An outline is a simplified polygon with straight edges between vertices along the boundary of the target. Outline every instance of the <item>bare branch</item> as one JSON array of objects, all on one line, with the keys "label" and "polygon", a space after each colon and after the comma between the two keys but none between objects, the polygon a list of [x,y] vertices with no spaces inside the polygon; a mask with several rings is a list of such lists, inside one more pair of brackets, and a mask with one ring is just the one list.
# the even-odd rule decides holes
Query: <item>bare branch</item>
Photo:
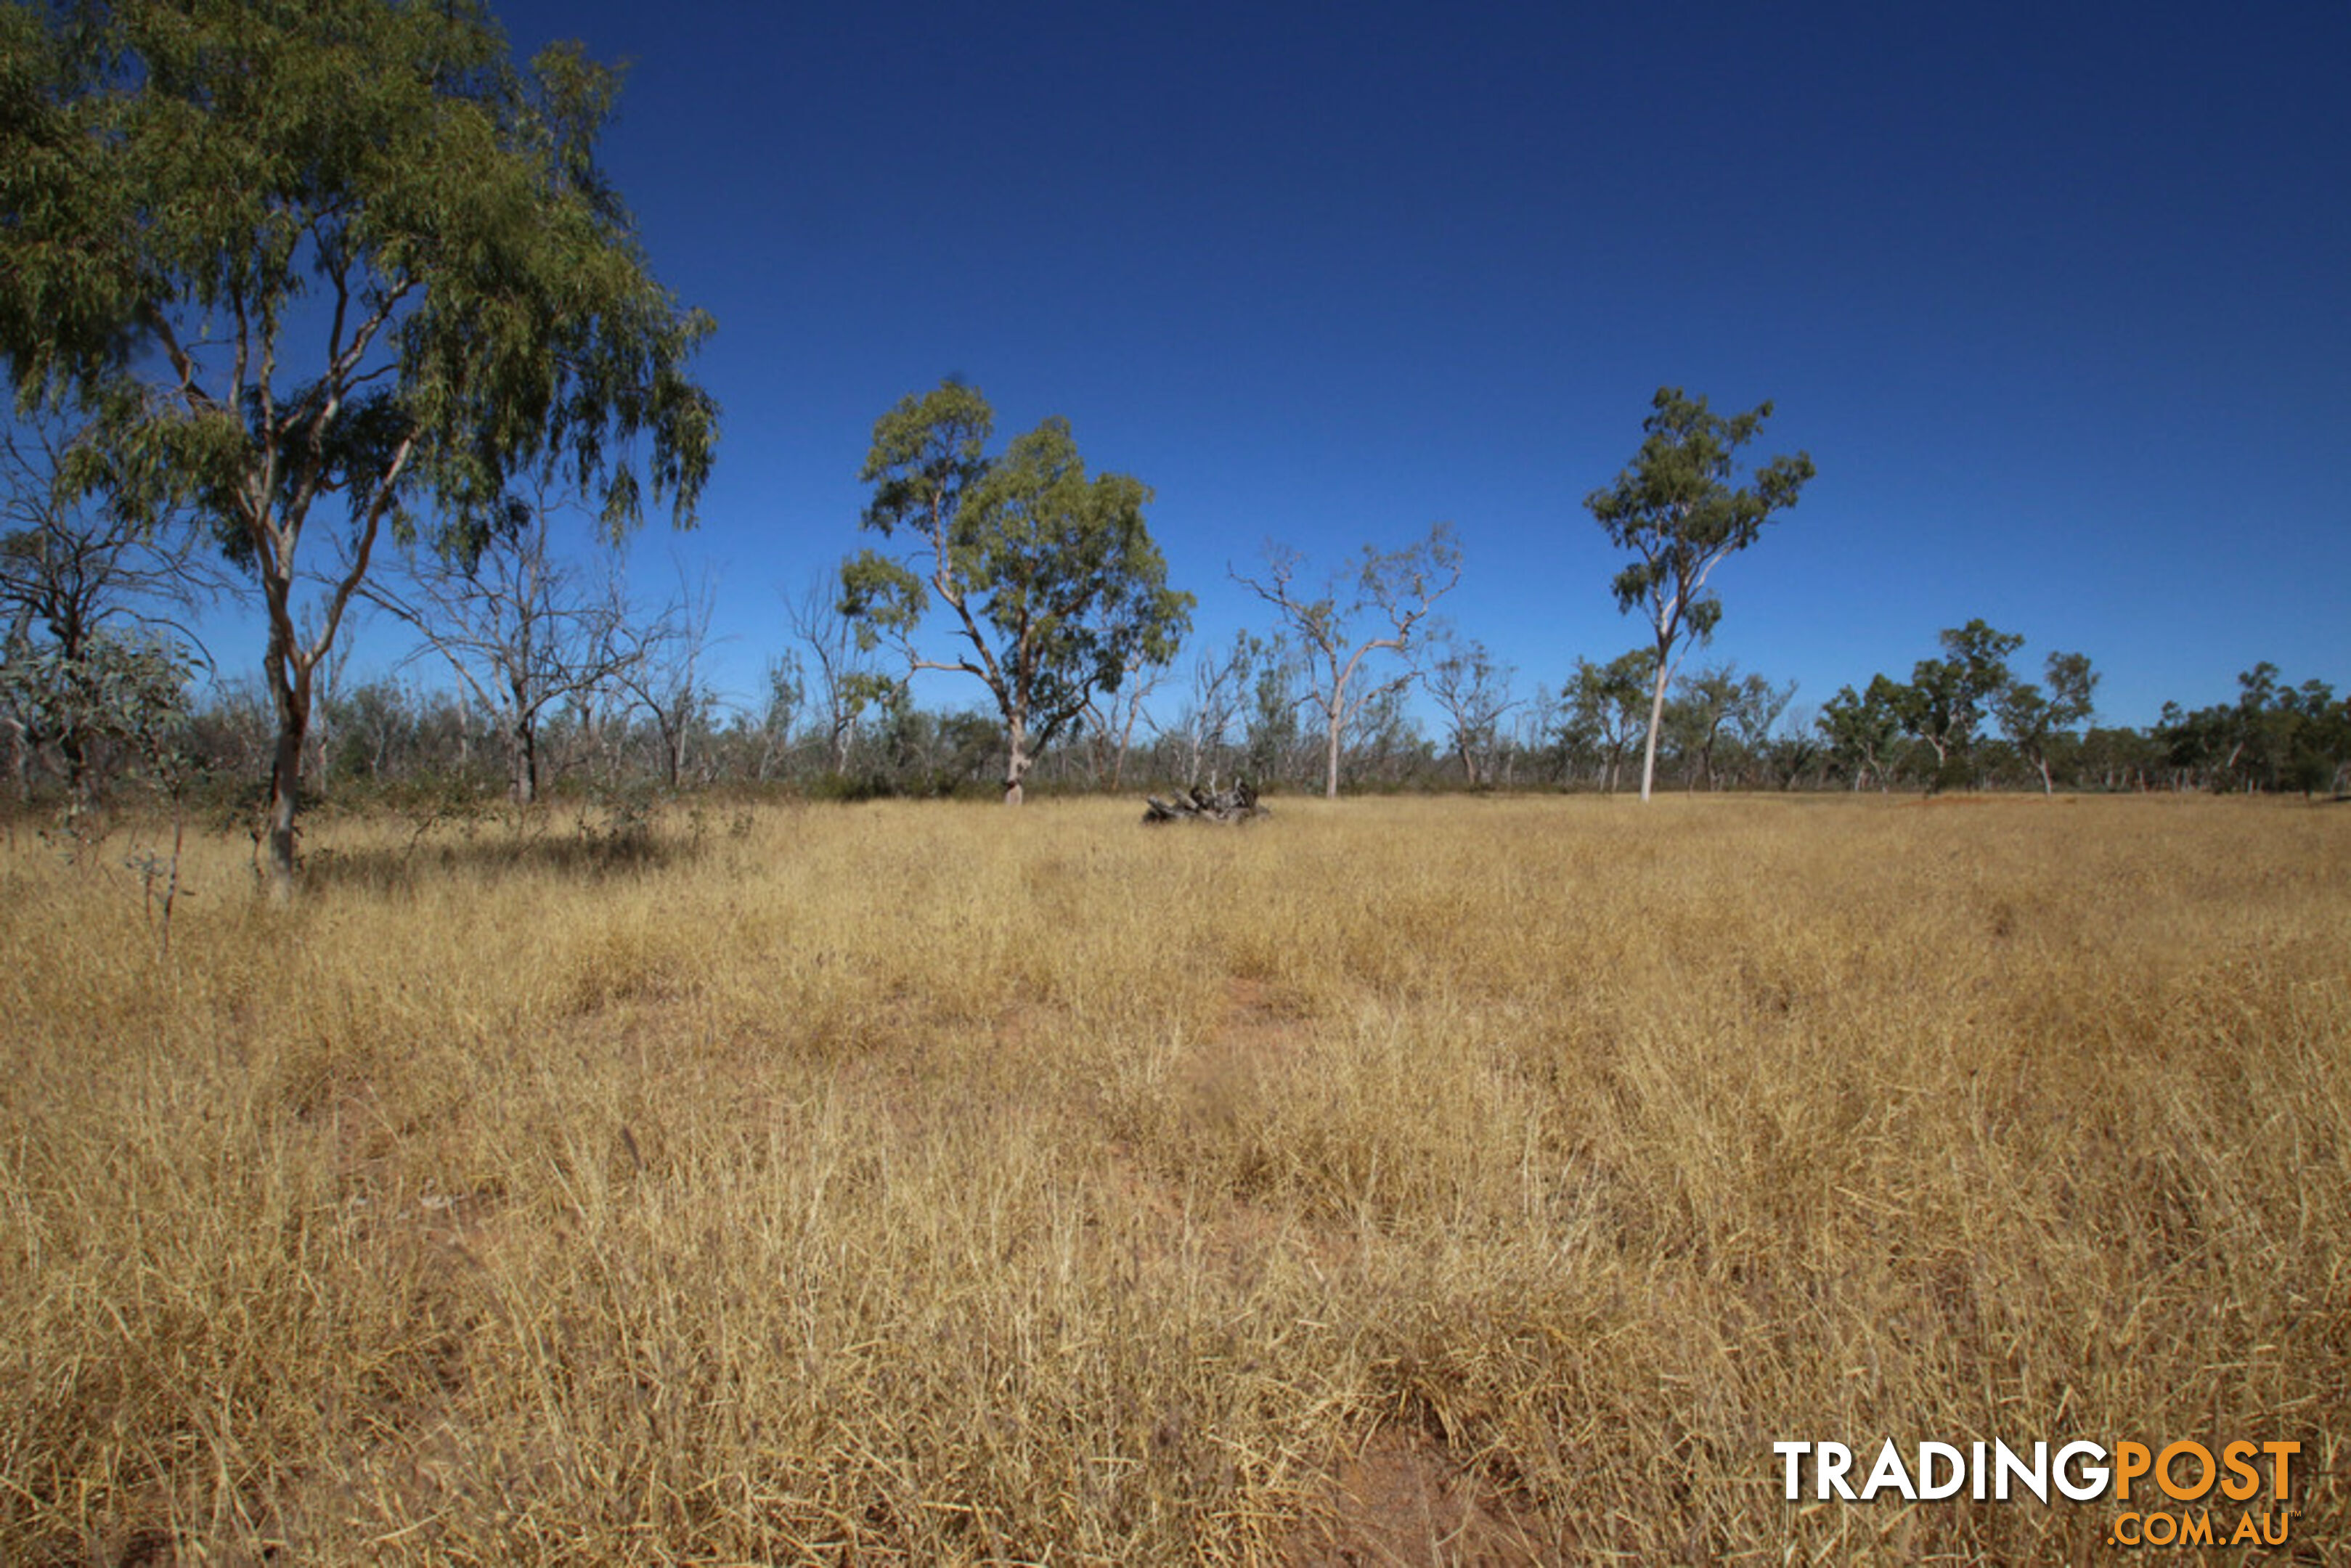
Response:
[{"label": "bare branch", "polygon": [[[1352,702],[1347,695],[1364,661],[1374,652],[1409,653],[1415,631],[1461,577],[1461,555],[1448,525],[1437,524],[1421,543],[1386,555],[1366,547],[1353,573],[1335,572],[1320,598],[1306,598],[1295,587],[1303,559],[1295,549],[1269,542],[1263,550],[1267,571],[1261,580],[1228,569],[1228,575],[1274,607],[1301,643],[1314,685],[1312,700],[1323,714],[1326,746],[1326,798],[1337,798],[1341,756],[1349,723],[1367,701],[1410,684],[1412,672]],[[1356,639],[1350,626],[1368,612],[1376,612],[1391,627],[1388,635]]]}]

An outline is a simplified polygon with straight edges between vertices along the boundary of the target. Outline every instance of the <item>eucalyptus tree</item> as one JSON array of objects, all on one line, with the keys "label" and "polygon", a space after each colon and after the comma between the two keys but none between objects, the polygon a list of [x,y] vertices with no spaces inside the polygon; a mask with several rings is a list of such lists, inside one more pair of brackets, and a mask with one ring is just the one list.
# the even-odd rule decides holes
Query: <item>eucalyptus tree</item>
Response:
[{"label": "eucalyptus tree", "polygon": [[1813,753],[1813,744],[1802,726],[1796,726],[1794,734],[1780,737],[1793,744],[1793,758],[1774,758],[1773,731],[1797,694],[1798,683],[1792,680],[1778,686],[1759,673],[1750,673],[1740,682],[1730,702],[1728,717],[1730,729],[1750,765],[1780,765],[1792,776]]},{"label": "eucalyptus tree", "polygon": [[720,696],[706,677],[703,662],[709,650],[711,623],[716,612],[716,588],[706,571],[698,584],[691,580],[680,561],[678,592],[659,612],[649,615],[625,610],[615,618],[612,641],[617,649],[601,684],[619,697],[622,709],[642,712],[652,727],[663,781],[671,791],[679,789],[684,779],[689,748],[696,738],[708,737]]},{"label": "eucalyptus tree", "polygon": [[[869,549],[843,565],[841,611],[858,622],[861,646],[870,651],[887,641],[903,655],[908,670],[959,671],[982,682],[1002,721],[1007,758],[1003,800],[1019,806],[1033,759],[1065,729],[1080,722],[1099,694],[1115,694],[1136,668],[1171,661],[1188,625],[1193,597],[1165,587],[1165,564],[1143,516],[1153,493],[1136,478],[1117,473],[1090,477],[1064,418],[1050,418],[993,458],[987,454],[995,414],[978,389],[951,380],[927,394],[904,398],[878,422],[861,479],[876,486],[862,526],[902,546],[903,556]],[[949,657],[925,651],[923,633],[935,605],[947,612]]]},{"label": "eucalyptus tree", "polygon": [[1354,682],[1367,656],[1384,650],[1409,659],[1416,631],[1461,577],[1461,553],[1449,525],[1438,523],[1425,540],[1397,551],[1381,552],[1367,546],[1357,559],[1318,589],[1301,582],[1305,560],[1295,549],[1269,544],[1263,577],[1228,573],[1276,609],[1304,662],[1313,703],[1324,718],[1326,799],[1337,798],[1343,749],[1349,724],[1383,693],[1407,687],[1416,674],[1408,664],[1402,674],[1367,690]]},{"label": "eucalyptus tree", "polygon": [[761,784],[768,783],[787,764],[809,690],[797,655],[789,653],[770,658],[766,668],[766,695],[755,712],[737,713],[737,727],[757,746],[756,756],[748,770],[752,780]]},{"label": "eucalyptus tree", "polygon": [[1604,789],[1614,793],[1623,758],[1641,724],[1641,710],[1651,699],[1656,654],[1653,648],[1635,648],[1603,665],[1579,656],[1573,672],[1562,690],[1562,737],[1570,749],[1594,749],[1604,761]]},{"label": "eucalyptus tree", "polygon": [[1740,693],[1740,678],[1733,663],[1687,672],[1677,677],[1664,716],[1666,729],[1674,736],[1682,761],[1686,787],[1695,781],[1710,789],[1716,787],[1714,755]]},{"label": "eucalyptus tree", "polygon": [[87,455],[77,450],[76,434],[62,421],[36,419],[0,425],[0,717],[15,741],[20,788],[28,788],[27,764],[51,751],[62,765],[69,800],[76,809],[88,802],[95,787],[93,747],[104,740],[147,737],[157,716],[176,716],[193,663],[186,647],[197,641],[173,616],[209,594],[213,578],[191,555],[191,538],[183,528],[158,526],[87,495],[76,474]]},{"label": "eucalyptus tree", "polygon": [[1904,736],[1904,714],[1908,699],[1904,687],[1882,674],[1874,675],[1864,693],[1856,694],[1851,685],[1844,686],[1823,705],[1815,723],[1834,758],[1852,769],[1853,789],[1858,792],[1874,775],[1882,792],[1889,782],[1895,749]]},{"label": "eucalyptus tree", "polygon": [[44,747],[53,746],[65,761],[68,821],[74,821],[95,796],[103,753],[111,752],[117,764],[136,760],[157,766],[170,750],[171,736],[189,715],[188,690],[194,666],[181,645],[142,630],[120,631],[108,627],[91,632],[69,657],[59,644],[13,643],[0,658],[0,716],[16,741],[19,796],[30,796],[29,764]]},{"label": "eucalyptus tree", "polygon": [[1511,732],[1500,748],[1500,779],[1506,788],[1515,784],[1520,765],[1524,764],[1535,777],[1563,780],[1568,758],[1561,739],[1564,694],[1538,684],[1512,724]]},{"label": "eucalyptus tree", "polygon": [[846,777],[862,716],[883,706],[894,683],[872,669],[870,649],[860,647],[857,623],[841,611],[838,570],[830,583],[821,575],[813,579],[796,595],[785,597],[785,621],[796,641],[807,650],[809,664],[803,691],[823,732],[828,768],[835,775]]},{"label": "eucalyptus tree", "polygon": [[477,702],[497,715],[506,739],[509,796],[518,805],[529,805],[539,793],[541,723],[565,702],[619,674],[631,652],[623,646],[622,605],[611,583],[591,581],[554,549],[552,522],[566,503],[542,491],[528,501],[513,499],[495,529],[476,540],[443,540],[442,548],[416,549],[400,579],[371,583],[362,592],[413,629]]},{"label": "eucalyptus tree", "polygon": [[1369,688],[1351,721],[1346,765],[1356,779],[1384,789],[1393,789],[1433,774],[1436,753],[1406,704],[1409,683],[1392,680]]},{"label": "eucalyptus tree", "polygon": [[1310,765],[1302,754],[1306,744],[1299,719],[1300,711],[1311,698],[1304,685],[1307,670],[1303,660],[1289,646],[1286,635],[1277,631],[1263,645],[1249,695],[1243,759],[1248,777],[1260,784],[1304,778]]},{"label": "eucalyptus tree", "polygon": [[2046,796],[2054,792],[2049,757],[2053,742],[2087,719],[2094,711],[2093,694],[2099,678],[2085,653],[2054,652],[2045,661],[2046,691],[2039,684],[2012,680],[1993,695],[1992,704],[2001,729],[2019,754],[2037,770]]},{"label": "eucalyptus tree", "polygon": [[1473,789],[1493,781],[1494,757],[1500,744],[1500,720],[1522,702],[1511,696],[1512,666],[1497,665],[1482,643],[1474,640],[1465,643],[1447,643],[1429,663],[1423,677],[1428,691],[1447,716],[1449,745],[1463,763],[1467,785]]},{"label": "eucalyptus tree", "polygon": [[1979,617],[1960,628],[1946,629],[1938,636],[1946,656],[1917,663],[1909,684],[1894,688],[1896,706],[1904,733],[1927,743],[1937,758],[1936,788],[1939,788],[1970,757],[1979,728],[1998,695],[2011,683],[2007,659],[2024,643],[2023,636],[1998,632]]},{"label": "eucalyptus tree", "polygon": [[[119,0],[99,7],[11,3],[0,16],[0,339],[20,404],[77,401],[95,417],[92,444],[116,506],[146,512],[193,500],[259,601],[276,730],[266,834],[274,888],[291,892],[300,764],[317,678],[385,535],[477,535],[498,516],[510,480],[559,469],[598,501],[602,527],[615,536],[637,522],[646,485],[688,523],[713,460],[717,414],[686,366],[712,323],[658,285],[594,149],[617,97],[618,77],[564,45],[517,67],[498,29],[476,0],[316,0],[304,5]],[[339,559],[306,605],[313,517],[342,535]]]},{"label": "eucalyptus tree", "polygon": [[1708,584],[1714,570],[1726,558],[1752,545],[1774,515],[1792,507],[1816,470],[1808,455],[1782,455],[1755,470],[1748,486],[1734,486],[1737,455],[1774,412],[1771,402],[1729,419],[1710,413],[1706,398],[1687,399],[1679,388],[1661,388],[1656,395],[1640,450],[1610,486],[1591,493],[1584,503],[1615,546],[1640,558],[1616,576],[1612,586],[1621,612],[1641,610],[1654,634],[1656,659],[1643,770],[1642,799],[1650,799],[1667,687],[1675,675],[1675,650],[1687,638],[1703,643],[1721,617],[1721,602]]},{"label": "eucalyptus tree", "polygon": [[1154,662],[1143,649],[1131,653],[1117,691],[1096,694],[1086,706],[1080,721],[1092,758],[1092,785],[1115,793],[1123,788],[1123,776],[1136,729],[1144,723],[1144,703],[1166,680],[1169,671],[1166,662]]},{"label": "eucalyptus tree", "polygon": [[2336,789],[2346,766],[2351,766],[2351,699],[2338,699],[2329,683],[2311,679],[2296,688],[2283,679],[2278,666],[2264,660],[2238,675],[2238,701],[2186,713],[2177,703],[2166,703],[2151,737],[2170,762],[2177,784],[2197,783],[2212,789],[2299,789],[2312,793]]},{"label": "eucalyptus tree", "polygon": [[1279,652],[1243,630],[1227,651],[1205,651],[1195,659],[1187,696],[1175,724],[1161,730],[1162,742],[1172,743],[1177,762],[1176,770],[1187,789],[1212,779],[1237,718],[1248,701],[1255,672]]},{"label": "eucalyptus tree", "polygon": [[1740,674],[1734,662],[1686,673],[1677,678],[1665,715],[1667,730],[1675,736],[1687,782],[1696,763],[1695,779],[1709,790],[1719,786],[1716,758],[1727,731],[1743,756],[1742,764],[1765,761],[1771,730],[1795,693],[1795,683],[1777,687],[1760,673]]}]

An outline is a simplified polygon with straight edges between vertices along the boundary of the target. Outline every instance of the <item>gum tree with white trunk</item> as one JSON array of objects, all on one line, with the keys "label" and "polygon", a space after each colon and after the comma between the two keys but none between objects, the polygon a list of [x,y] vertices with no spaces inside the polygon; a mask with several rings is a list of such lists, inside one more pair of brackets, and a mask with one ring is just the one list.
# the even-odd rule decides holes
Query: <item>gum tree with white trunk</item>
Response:
[{"label": "gum tree with white trunk", "polygon": [[[1119,473],[1089,476],[1065,419],[1051,417],[994,457],[987,454],[995,415],[979,389],[951,380],[923,397],[909,395],[878,422],[862,478],[876,487],[862,524],[898,548],[898,554],[869,549],[843,565],[841,612],[857,622],[861,647],[895,646],[909,670],[956,671],[979,680],[995,701],[1006,743],[1005,802],[1021,804],[1026,775],[1042,748],[1081,720],[1099,696],[1117,693],[1136,670],[1171,661],[1188,625],[1193,596],[1165,587],[1166,566],[1143,517],[1152,492],[1137,479]],[[934,609],[946,612],[947,655],[922,641]]]},{"label": "gum tree with white trunk", "polygon": [[[1324,720],[1326,799],[1337,799],[1344,739],[1353,719],[1381,692],[1410,684],[1416,673],[1408,666],[1399,677],[1366,690],[1355,680],[1368,656],[1384,651],[1409,659],[1417,631],[1461,577],[1461,553],[1449,524],[1433,526],[1428,538],[1404,549],[1384,553],[1367,546],[1353,565],[1334,574],[1319,592],[1301,581],[1305,561],[1296,549],[1269,544],[1262,578],[1229,573],[1275,609],[1295,640],[1311,685],[1311,701]],[[1386,629],[1365,636],[1362,627],[1367,620]]]},{"label": "gum tree with white trunk", "polygon": [[1639,558],[1614,578],[1613,588],[1621,612],[1641,612],[1654,632],[1656,659],[1640,796],[1651,799],[1658,737],[1678,647],[1708,640],[1721,615],[1721,603],[1708,581],[1723,560],[1755,543],[1775,515],[1792,507],[1816,468],[1807,454],[1779,456],[1754,471],[1748,485],[1734,485],[1738,451],[1754,437],[1774,410],[1771,402],[1729,419],[1711,413],[1705,397],[1688,399],[1678,387],[1656,392],[1641,449],[1611,486],[1590,493],[1584,503],[1614,545]]}]

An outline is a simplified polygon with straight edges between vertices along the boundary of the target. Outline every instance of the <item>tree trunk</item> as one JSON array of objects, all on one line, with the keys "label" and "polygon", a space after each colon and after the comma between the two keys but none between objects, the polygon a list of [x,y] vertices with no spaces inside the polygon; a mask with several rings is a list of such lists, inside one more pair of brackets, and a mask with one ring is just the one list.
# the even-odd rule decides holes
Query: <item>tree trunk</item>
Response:
[{"label": "tree trunk", "polygon": [[1334,800],[1338,798],[1340,766],[1343,735],[1341,719],[1343,712],[1343,695],[1326,709],[1326,800]]},{"label": "tree trunk", "polygon": [[274,753],[270,799],[266,826],[269,859],[270,894],[276,903],[291,902],[296,858],[296,821],[308,719],[306,683],[290,685],[280,684],[277,693],[279,722]]},{"label": "tree trunk", "polygon": [[1123,772],[1131,747],[1134,731],[1139,719],[1140,700],[1130,706],[1127,719],[1120,737],[1112,776],[1112,789],[1114,793],[1123,790]]},{"label": "tree trunk", "polygon": [[1937,765],[1934,778],[1930,780],[1928,790],[1928,795],[1938,795],[1943,786],[1944,774],[1948,766],[1948,743],[1931,733],[1924,736],[1937,758]]},{"label": "tree trunk", "polygon": [[1016,712],[1007,716],[1008,762],[1004,788],[1004,803],[1017,808],[1024,802],[1023,780],[1032,760],[1029,754],[1025,716]]},{"label": "tree trunk", "polygon": [[687,719],[683,714],[674,715],[664,708],[656,706],[651,710],[656,729],[667,789],[674,793],[678,789],[684,771],[687,739]]},{"label": "tree trunk", "polygon": [[57,747],[66,763],[68,787],[68,816],[77,817],[90,806],[93,791],[85,742],[78,720],[69,719],[57,735]]},{"label": "tree trunk", "polygon": [[1667,662],[1661,650],[1656,681],[1645,748],[1641,799],[1645,803],[1651,800],[1658,736],[1662,722],[1662,713],[1670,671]]},{"label": "tree trunk", "polygon": [[0,718],[0,724],[5,724],[9,737],[11,766],[19,803],[28,803],[31,799],[31,747],[27,740],[25,724],[14,717]]},{"label": "tree trunk", "polygon": [[510,796],[515,804],[525,807],[532,804],[536,797],[537,768],[535,727],[527,722],[518,721],[509,731]]},{"label": "tree trunk", "polygon": [[296,859],[296,821],[310,716],[312,665],[306,662],[298,644],[287,595],[289,580],[269,572],[265,582],[265,597],[270,622],[270,643],[265,657],[265,674],[276,710],[277,730],[272,758],[271,791],[266,825],[269,861],[270,895],[281,904],[292,901]]}]

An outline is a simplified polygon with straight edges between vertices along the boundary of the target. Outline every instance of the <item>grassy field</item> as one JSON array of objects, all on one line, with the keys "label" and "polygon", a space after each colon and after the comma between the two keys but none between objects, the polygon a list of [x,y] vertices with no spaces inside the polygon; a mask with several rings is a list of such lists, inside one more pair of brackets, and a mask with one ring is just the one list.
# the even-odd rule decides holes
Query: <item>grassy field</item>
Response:
[{"label": "grassy field", "polygon": [[[636,843],[555,815],[469,829],[318,819],[305,896],[283,911],[258,898],[243,840],[192,839],[169,940],[126,860],[155,839],[129,828],[77,864],[19,827],[0,864],[0,1563],[2028,1563],[2108,1561],[2120,1502],[1786,1502],[1775,1440],[1845,1441],[1865,1480],[1882,1441],[2297,1441],[2289,1554],[2332,1561],[2351,1537],[2351,808],[2208,800],[1534,799],[1290,802],[1249,829],[1143,831],[1132,801],[680,810]],[[2266,1506],[2210,1499],[2219,1531]]]}]

